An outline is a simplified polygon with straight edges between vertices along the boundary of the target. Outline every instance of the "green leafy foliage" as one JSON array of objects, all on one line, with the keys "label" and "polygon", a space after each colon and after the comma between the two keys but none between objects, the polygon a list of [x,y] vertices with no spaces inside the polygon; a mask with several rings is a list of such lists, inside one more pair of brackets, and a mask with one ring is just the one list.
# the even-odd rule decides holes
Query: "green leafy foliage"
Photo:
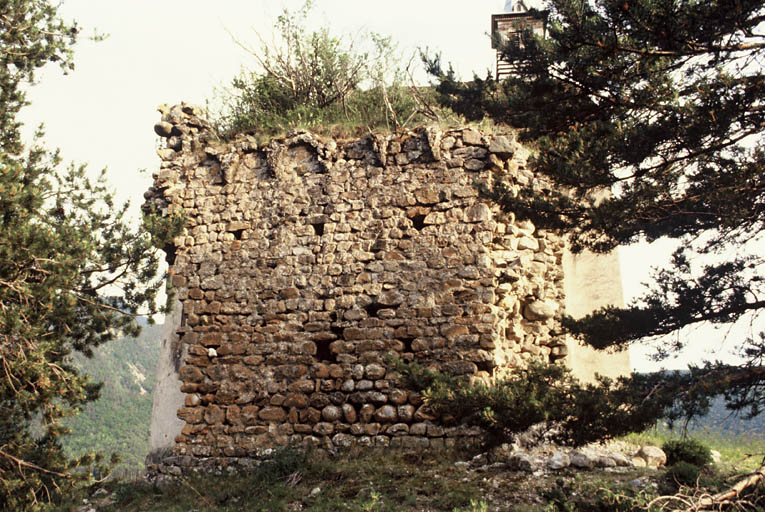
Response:
[{"label": "green leafy foliage", "polygon": [[681,460],[669,467],[665,476],[669,482],[677,486],[695,486],[698,482],[701,472],[701,467],[693,463]]},{"label": "green leafy foliage", "polygon": [[115,205],[102,173],[94,179],[87,174],[84,166],[62,166],[60,154],[44,149],[36,138],[27,148],[22,143],[16,114],[26,103],[23,87],[34,81],[35,71],[48,62],[58,62],[66,70],[72,69],[71,48],[79,29],[60,20],[55,7],[43,1],[14,0],[0,4],[0,229],[0,431],[0,509],[24,510],[54,499],[91,474],[77,468],[101,462],[101,457],[68,458],[61,449],[60,436],[68,432],[61,420],[75,414],[97,397],[101,386],[76,370],[70,358],[75,351],[90,357],[93,348],[113,339],[118,331],[133,335],[140,331],[134,317],[159,311],[156,300],[163,281],[158,279],[159,259],[148,234],[130,225],[126,206]]},{"label": "green leafy foliage", "polygon": [[570,371],[561,366],[533,363],[527,368],[518,370],[508,377],[489,384],[480,381],[471,382],[426,368],[415,362],[397,361],[396,366],[407,385],[421,392],[431,410],[447,422],[457,422],[483,427],[487,432],[489,445],[510,441],[513,435],[524,431],[533,425],[544,423],[550,430],[550,437],[561,443],[576,446],[644,430],[666,415],[674,401],[658,394],[653,398],[644,399],[657,379],[653,376],[632,375],[614,382],[603,378],[594,384],[583,384],[571,376]]},{"label": "green leafy foliage", "polygon": [[667,441],[662,446],[662,450],[667,454],[667,465],[672,466],[680,462],[692,464],[698,467],[702,467],[709,464],[713,461],[710,448],[696,439],[690,438],[684,439],[676,439]]},{"label": "green leafy foliage", "polygon": [[[520,218],[530,219],[539,227],[565,231],[573,250],[609,251],[617,246],[667,237],[677,239],[680,245],[668,267],[656,272],[647,294],[628,308],[606,307],[580,320],[567,319],[566,327],[595,348],[621,346],[644,338],[658,341],[657,358],[665,358],[684,346],[684,337],[671,335],[685,327],[703,323],[724,324],[755,317],[765,308],[761,248],[765,224],[765,157],[763,136],[765,128],[765,37],[761,29],[765,12],[760,0],[632,0],[549,0],[548,37],[525,36],[526,47],[503,46],[504,57],[517,63],[518,72],[497,83],[491,76],[462,84],[450,70],[443,71],[439,57],[426,57],[430,72],[437,77],[441,103],[472,120],[489,117],[519,129],[521,139],[535,146],[534,171],[549,178],[552,186],[523,185],[508,179],[483,192]],[[692,385],[701,410],[710,394],[725,393],[732,409],[758,414],[763,404],[762,335],[737,340],[746,362],[738,366],[711,363],[693,373],[713,380]]]},{"label": "green leafy foliage", "polygon": [[444,113],[430,105],[436,105],[432,91],[403,85],[409,70],[401,65],[401,59],[391,39],[374,33],[360,35],[355,40],[332,35],[326,27],[312,32],[307,29],[307,19],[313,4],[308,0],[298,12],[284,11],[276,20],[277,41],[271,45],[263,43],[256,49],[245,47],[259,61],[259,71],[244,71],[232,81],[230,90],[224,91],[221,98],[222,103],[216,124],[221,137],[229,138],[239,133],[247,132],[269,137],[297,128],[308,129],[319,132],[351,130],[397,129],[412,123],[436,120]]}]

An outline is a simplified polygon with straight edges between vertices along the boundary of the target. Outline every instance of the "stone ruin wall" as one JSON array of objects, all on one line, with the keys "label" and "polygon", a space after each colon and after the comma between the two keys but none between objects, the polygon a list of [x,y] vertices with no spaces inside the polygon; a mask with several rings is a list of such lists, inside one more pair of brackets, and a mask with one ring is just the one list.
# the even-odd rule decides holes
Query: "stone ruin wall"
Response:
[{"label": "stone ruin wall", "polygon": [[535,359],[565,363],[571,343],[557,331],[565,303],[563,280],[564,241],[555,234],[536,230],[530,222],[519,222],[479,197],[475,186],[499,176],[517,186],[547,186],[524,166],[528,153],[508,135],[483,135],[471,129],[440,131],[431,127],[399,135],[371,136],[351,141],[326,140],[302,131],[260,146],[253,137],[243,136],[228,144],[217,143],[199,110],[186,104],[165,110],[156,130],[166,143],[158,152],[163,163],[144,205],[164,213],[183,210],[188,217],[187,231],[171,246],[171,280],[177,294],[177,310],[164,342],[152,429],[152,448],[172,447],[173,455],[159,470],[178,471],[201,460],[226,461],[247,460],[266,449],[289,444],[443,447],[474,436],[475,430],[443,426],[431,415],[419,394],[403,388],[388,363],[390,356],[418,361],[450,373],[487,380]]}]

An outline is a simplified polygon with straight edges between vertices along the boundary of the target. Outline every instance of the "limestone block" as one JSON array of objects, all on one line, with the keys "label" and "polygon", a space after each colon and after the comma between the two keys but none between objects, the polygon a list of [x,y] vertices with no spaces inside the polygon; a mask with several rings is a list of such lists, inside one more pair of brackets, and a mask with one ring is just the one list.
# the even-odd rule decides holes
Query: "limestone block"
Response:
[{"label": "limestone block", "polygon": [[332,442],[334,446],[346,448],[351,447],[355,441],[354,437],[347,434],[339,433],[332,437]]},{"label": "limestone block", "polygon": [[313,431],[314,434],[324,436],[329,436],[335,431],[335,427],[332,423],[324,422],[319,422],[314,426]]},{"label": "limestone block", "polygon": [[529,320],[535,321],[542,320],[546,320],[554,317],[558,308],[558,304],[548,300],[543,301],[535,301],[527,304],[524,310],[524,317]]},{"label": "limestone block", "polygon": [[222,423],[225,418],[225,411],[216,405],[210,405],[205,409],[204,418],[205,422],[209,425],[214,425]]},{"label": "limestone block", "polygon": [[266,407],[259,411],[258,416],[261,420],[267,421],[280,422],[285,421],[287,417],[286,411],[281,407]]},{"label": "limestone block", "polygon": [[631,466],[630,460],[622,453],[615,452],[609,454],[609,457],[615,462],[618,467],[627,467]]},{"label": "limestone block", "polygon": [[204,416],[204,409],[200,407],[187,408],[185,407],[179,409],[177,413],[178,418],[184,421],[188,424],[193,424],[202,423]]},{"label": "limestone block", "polygon": [[204,381],[204,376],[198,368],[194,366],[185,366],[180,369],[179,376],[180,380],[187,383],[196,383]]},{"label": "limestone block", "polygon": [[528,250],[535,251],[539,250],[539,244],[538,240],[529,236],[525,236],[518,239],[517,244],[518,251],[523,250]]},{"label": "limestone block", "polygon": [[480,133],[472,129],[466,129],[462,131],[462,139],[465,144],[478,145],[482,144],[482,137]]},{"label": "limestone block", "polygon": [[162,121],[154,125],[154,129],[155,133],[161,137],[169,137],[172,133],[173,129],[173,125],[171,123]]},{"label": "limestone block", "polygon": [[379,379],[385,376],[386,372],[385,367],[377,363],[373,363],[366,366],[365,370],[365,374],[367,378],[372,379]]},{"label": "limestone block", "polygon": [[430,205],[438,203],[440,200],[440,195],[439,190],[433,185],[421,188],[415,191],[414,195],[418,203],[426,205]]},{"label": "limestone block", "polygon": [[547,466],[549,469],[556,470],[563,469],[571,465],[570,457],[566,453],[558,451],[554,453],[552,457],[547,461]]},{"label": "limestone block", "polygon": [[633,456],[630,460],[632,465],[632,467],[639,468],[643,468],[647,467],[647,464],[645,460],[641,457],[637,456]]},{"label": "limestone block", "polygon": [[345,422],[351,424],[357,422],[357,416],[356,409],[351,405],[346,403],[342,405],[343,418]]},{"label": "limestone block", "polygon": [[596,458],[590,454],[582,451],[576,451],[570,454],[570,459],[571,465],[580,468],[587,469],[591,469],[595,467],[596,463]]},{"label": "limestone block", "polygon": [[456,139],[452,136],[448,136],[441,139],[441,149],[444,151],[448,151],[453,148],[456,142]]},{"label": "limestone block", "polygon": [[465,211],[465,220],[472,223],[479,222],[486,222],[490,220],[491,216],[491,212],[487,205],[483,203],[477,203]]},{"label": "limestone block", "polygon": [[464,168],[469,171],[478,171],[484,169],[486,165],[485,161],[478,159],[469,159],[464,163]]},{"label": "limestone block", "polygon": [[518,146],[513,137],[502,135],[499,135],[492,137],[489,147],[489,152],[499,154],[503,157],[507,158],[511,157],[516,151]]},{"label": "limestone block", "polygon": [[392,425],[386,430],[386,434],[394,436],[399,436],[409,434],[409,426],[405,423],[397,423]]},{"label": "limestone block", "polygon": [[384,423],[391,423],[395,422],[398,418],[396,408],[390,405],[385,405],[376,410],[373,417],[379,422]]},{"label": "limestone block", "polygon": [[341,420],[343,417],[343,411],[340,407],[333,405],[328,405],[322,409],[322,417],[325,421],[330,422],[335,422]]},{"label": "limestone block", "polygon": [[367,403],[362,405],[359,412],[359,418],[362,423],[368,423],[371,421],[376,409],[374,405]]}]

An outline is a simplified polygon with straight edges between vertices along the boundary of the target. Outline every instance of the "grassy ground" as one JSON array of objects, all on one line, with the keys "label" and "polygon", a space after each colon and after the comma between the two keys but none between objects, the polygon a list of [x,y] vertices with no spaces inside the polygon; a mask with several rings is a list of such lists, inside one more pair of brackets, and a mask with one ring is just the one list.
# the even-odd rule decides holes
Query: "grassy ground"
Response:
[{"label": "grassy ground", "polygon": [[[754,471],[762,465],[765,457],[765,438],[760,436],[730,435],[721,432],[711,431],[700,431],[693,434],[694,438],[704,443],[711,449],[720,452],[722,459],[717,468],[732,473],[740,472],[742,473]],[[627,442],[642,445],[647,444],[662,446],[667,440],[680,438],[680,433],[662,429],[653,429],[642,433],[629,435],[624,438]]]},{"label": "grassy ground", "polygon": [[[112,483],[107,488],[114,503],[97,509],[112,511],[188,511],[192,510],[253,511],[309,510],[314,511],[461,511],[508,510],[524,511],[541,510],[547,501],[542,493],[555,489],[556,482],[566,482],[574,477],[574,472],[531,478],[524,474],[499,470],[471,471],[456,463],[465,458],[463,454],[452,453],[426,456],[412,453],[379,451],[363,455],[348,453],[333,458],[318,454],[303,457],[294,453],[281,454],[274,463],[261,465],[253,474],[242,477],[210,477],[188,478],[171,486],[158,489],[143,483]],[[601,475],[611,481],[641,477],[641,471],[618,475]],[[97,496],[91,503],[99,503]],[[60,510],[71,510],[64,505]]]},{"label": "grassy ground", "polygon": [[[575,470],[549,471],[532,475],[495,467],[473,467],[466,464],[474,454],[465,452],[415,453],[396,450],[351,451],[332,456],[319,452],[304,454],[286,449],[245,476],[206,476],[190,477],[159,487],[143,482],[110,482],[95,494],[72,496],[70,501],[55,508],[60,511],[81,511],[85,500],[98,511],[315,511],[319,512],[340,511],[383,512],[389,511],[514,512],[628,511],[645,510],[654,497],[679,492],[685,496],[700,492],[699,485],[710,493],[727,488],[743,473],[759,466],[760,458],[749,455],[765,451],[765,441],[740,438],[726,439],[709,437],[703,441],[722,453],[722,463],[703,471],[694,485],[681,487],[666,470],[636,469],[617,471],[598,470],[588,471]],[[672,435],[659,430],[630,436],[624,440],[637,444],[661,444]]]}]

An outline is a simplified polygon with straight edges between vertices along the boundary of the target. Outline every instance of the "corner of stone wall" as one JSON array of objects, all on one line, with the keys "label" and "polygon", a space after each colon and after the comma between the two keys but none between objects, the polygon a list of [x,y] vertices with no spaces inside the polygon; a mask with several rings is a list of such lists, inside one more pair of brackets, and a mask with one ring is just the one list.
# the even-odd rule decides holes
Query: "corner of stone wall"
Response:
[{"label": "corner of stone wall", "polygon": [[184,405],[184,395],[181,391],[182,382],[179,377],[179,371],[187,354],[187,349],[181,344],[177,331],[181,324],[182,306],[177,297],[174,301],[172,311],[166,316],[162,332],[162,337],[153,398],[152,414],[150,436],[150,451],[149,460],[153,459],[156,452],[165,453],[172,451],[175,441],[175,437],[180,434],[185,423],[177,417],[177,411]]},{"label": "corner of stone wall", "polygon": [[[622,307],[624,303],[621,281],[621,274],[618,251],[605,254],[598,254],[586,251],[574,255],[567,247],[564,253],[563,262],[566,313],[574,318],[580,318],[602,307],[609,305]],[[614,352],[599,350],[584,345],[570,337],[567,342],[570,354],[568,364],[574,376],[585,382],[594,382],[597,374],[613,379],[630,374],[631,369],[628,349]]]}]

